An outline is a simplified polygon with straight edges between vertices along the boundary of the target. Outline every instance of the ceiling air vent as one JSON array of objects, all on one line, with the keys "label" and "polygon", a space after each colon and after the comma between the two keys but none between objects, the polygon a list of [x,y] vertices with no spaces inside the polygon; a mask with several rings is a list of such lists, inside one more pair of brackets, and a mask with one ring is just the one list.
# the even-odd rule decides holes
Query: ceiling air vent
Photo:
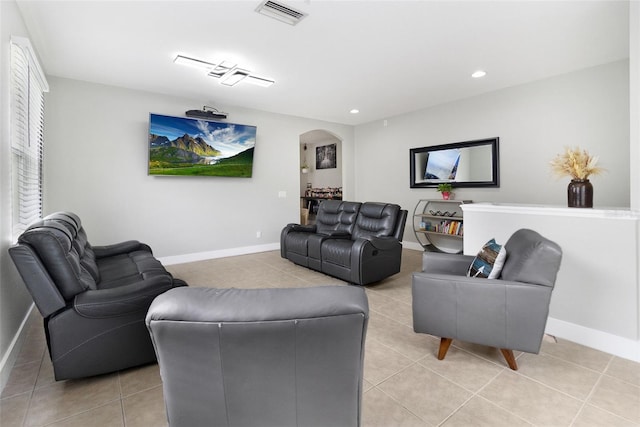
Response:
[{"label": "ceiling air vent", "polygon": [[306,13],[293,9],[283,4],[270,0],[268,0],[263,2],[257,7],[256,12],[260,13],[269,17],[273,18],[291,25],[295,25],[308,15]]}]

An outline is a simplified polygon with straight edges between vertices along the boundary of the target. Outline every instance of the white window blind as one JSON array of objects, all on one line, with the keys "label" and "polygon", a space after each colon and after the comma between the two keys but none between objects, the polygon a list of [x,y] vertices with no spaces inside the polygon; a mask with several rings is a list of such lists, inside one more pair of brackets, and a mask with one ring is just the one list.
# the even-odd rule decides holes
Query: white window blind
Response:
[{"label": "white window blind", "polygon": [[15,239],[33,221],[42,217],[42,172],[44,117],[44,94],[48,89],[47,82],[37,61],[29,40],[21,37],[11,37],[11,81],[10,85],[11,99],[10,110],[11,120],[10,124],[12,160],[12,215],[13,233]]}]

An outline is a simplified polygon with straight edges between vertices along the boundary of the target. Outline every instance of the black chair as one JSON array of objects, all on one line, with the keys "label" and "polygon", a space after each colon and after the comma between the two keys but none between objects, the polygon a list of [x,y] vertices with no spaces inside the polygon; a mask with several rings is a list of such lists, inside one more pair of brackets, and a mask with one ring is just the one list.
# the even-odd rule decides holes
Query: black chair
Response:
[{"label": "black chair", "polygon": [[134,240],[107,246],[91,246],[78,216],[68,212],[60,212],[48,216],[30,226],[19,238],[17,244],[9,248],[10,255],[43,318],[48,347],[56,380],[86,377],[115,371],[155,361],[155,353],[144,323],[146,313],[153,299],[160,294],[177,286],[185,286],[185,282],[173,278],[153,255],[150,247]]},{"label": "black chair", "polygon": [[407,211],[394,204],[370,202],[363,203],[328,200],[321,203],[318,212],[316,225],[302,226],[298,224],[288,224],[281,232],[281,256],[295,263],[341,279],[354,284],[364,285],[379,281],[401,271],[402,241],[407,215]]}]

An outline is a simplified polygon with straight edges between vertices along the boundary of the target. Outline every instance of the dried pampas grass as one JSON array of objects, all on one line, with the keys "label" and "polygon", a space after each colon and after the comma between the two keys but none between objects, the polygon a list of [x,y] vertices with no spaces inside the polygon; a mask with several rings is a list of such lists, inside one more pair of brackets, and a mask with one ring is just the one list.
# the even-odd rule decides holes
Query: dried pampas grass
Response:
[{"label": "dried pampas grass", "polygon": [[558,177],[570,176],[573,179],[583,180],[587,179],[591,175],[597,175],[606,171],[604,168],[597,166],[598,160],[598,156],[591,156],[586,150],[577,147],[573,148],[565,148],[564,152],[556,156],[550,163],[552,173]]}]

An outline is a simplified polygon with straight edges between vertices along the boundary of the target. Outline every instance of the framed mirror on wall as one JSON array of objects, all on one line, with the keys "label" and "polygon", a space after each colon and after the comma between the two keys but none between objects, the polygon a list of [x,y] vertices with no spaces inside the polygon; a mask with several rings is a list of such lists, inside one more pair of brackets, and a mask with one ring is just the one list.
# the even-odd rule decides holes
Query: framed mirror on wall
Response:
[{"label": "framed mirror on wall", "polygon": [[499,187],[499,137],[425,147],[410,149],[410,188],[429,188],[436,187],[442,183],[449,183],[454,187]]}]

